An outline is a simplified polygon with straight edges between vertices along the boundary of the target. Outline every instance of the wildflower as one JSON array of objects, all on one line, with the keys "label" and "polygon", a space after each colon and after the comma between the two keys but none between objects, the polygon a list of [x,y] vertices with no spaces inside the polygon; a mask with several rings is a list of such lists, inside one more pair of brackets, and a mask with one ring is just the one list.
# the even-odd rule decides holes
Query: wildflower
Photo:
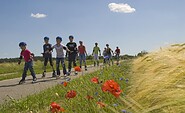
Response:
[{"label": "wildflower", "polygon": [[98,84],[99,82],[98,77],[93,77],[91,80],[91,82]]},{"label": "wildflower", "polygon": [[77,67],[74,67],[74,70],[78,72],[81,72],[81,68],[79,66],[75,66]]},{"label": "wildflower", "polygon": [[68,83],[67,82],[63,82],[63,86],[66,87]]},{"label": "wildflower", "polygon": [[67,91],[66,98],[71,99],[69,98],[74,98],[76,95],[76,91],[72,90],[68,92]]},{"label": "wildflower", "polygon": [[60,105],[54,102],[53,101],[50,105],[50,111],[53,113],[64,112],[65,111],[64,108],[61,108]]},{"label": "wildflower", "polygon": [[100,108],[106,107],[105,106],[105,104],[101,102],[97,102],[98,106],[100,106]]},{"label": "wildflower", "polygon": [[109,80],[105,82],[102,86],[102,91],[105,92],[109,92],[115,96],[115,97],[119,97],[122,91],[121,90],[119,84],[118,86],[118,82],[117,84],[114,80]]},{"label": "wildflower", "polygon": [[89,95],[88,94],[86,98],[89,100],[95,99],[91,96]]}]

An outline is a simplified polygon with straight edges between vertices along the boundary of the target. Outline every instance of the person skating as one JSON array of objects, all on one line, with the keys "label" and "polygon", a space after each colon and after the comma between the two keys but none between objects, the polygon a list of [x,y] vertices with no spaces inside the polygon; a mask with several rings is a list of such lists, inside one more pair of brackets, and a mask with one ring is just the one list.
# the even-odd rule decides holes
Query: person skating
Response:
[{"label": "person skating", "polygon": [[37,80],[33,67],[33,60],[34,54],[32,53],[26,48],[27,44],[25,42],[21,42],[20,41],[19,46],[21,49],[20,57],[18,63],[19,65],[21,63],[21,59],[24,59],[25,63],[23,72],[22,77],[22,78],[19,83],[20,84],[26,83],[25,82],[25,77],[26,79],[28,69],[29,69],[33,78],[32,84],[33,83],[37,81]]},{"label": "person skating", "polygon": [[60,62],[62,65],[64,77],[66,77],[68,75],[65,64],[65,60],[64,55],[65,57],[64,52],[65,49],[68,53],[69,52],[68,48],[61,44],[62,40],[62,38],[60,37],[56,37],[56,44],[51,48],[55,48],[56,52],[56,64],[57,78],[59,78],[61,73],[60,72]]},{"label": "person skating", "polygon": [[117,64],[118,65],[119,65],[120,55],[120,51],[119,47],[116,47],[115,53]]},{"label": "person skating", "polygon": [[[76,62],[77,52],[77,45],[74,41],[74,38],[71,34],[69,37],[69,41],[71,41],[67,43],[66,46],[70,51],[71,52],[67,52],[68,60],[68,73],[70,76],[72,65],[73,62],[73,67],[76,67],[77,66]],[[75,70],[75,75],[77,75],[78,74]]]},{"label": "person skating", "polygon": [[97,66],[95,65],[99,66],[99,56],[101,56],[101,51],[99,47],[98,48],[98,43],[95,43],[95,47],[93,49],[93,53],[92,54],[94,57],[94,66]]},{"label": "person skating", "polygon": [[82,68],[82,61],[84,63],[85,67],[85,71],[87,71],[86,59],[87,53],[86,51],[86,47],[84,46],[82,41],[79,41],[80,46],[79,44],[78,49],[78,50],[80,62],[80,68]]},{"label": "person skating", "polygon": [[53,66],[52,55],[52,46],[49,42],[49,37],[44,37],[44,40],[45,44],[43,46],[43,51],[44,65],[44,71],[42,75],[42,77],[45,77],[46,75],[46,68],[48,61],[50,62],[50,66],[51,66],[53,71],[52,76],[52,77],[56,77],[55,71]]},{"label": "person skating", "polygon": [[113,61],[112,56],[114,55],[113,51],[109,46],[109,44],[106,44],[106,51],[108,58],[109,64],[109,66],[111,61],[112,63],[113,66]]}]

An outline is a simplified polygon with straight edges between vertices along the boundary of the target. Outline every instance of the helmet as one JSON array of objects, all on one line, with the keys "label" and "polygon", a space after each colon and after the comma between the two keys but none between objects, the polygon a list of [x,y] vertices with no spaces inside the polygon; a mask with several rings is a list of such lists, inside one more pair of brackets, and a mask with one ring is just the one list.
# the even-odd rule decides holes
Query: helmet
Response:
[{"label": "helmet", "polygon": [[98,45],[98,43],[95,43],[95,45]]},{"label": "helmet", "polygon": [[49,40],[49,37],[44,37],[44,40]]},{"label": "helmet", "polygon": [[58,36],[57,38],[56,36],[56,40],[61,40],[62,42],[62,38]]},{"label": "helmet", "polygon": [[24,42],[20,42],[19,45],[19,47],[28,45]]},{"label": "helmet", "polygon": [[71,35],[68,37],[73,39],[75,38]]},{"label": "helmet", "polygon": [[106,44],[106,46],[109,46],[109,44]]}]

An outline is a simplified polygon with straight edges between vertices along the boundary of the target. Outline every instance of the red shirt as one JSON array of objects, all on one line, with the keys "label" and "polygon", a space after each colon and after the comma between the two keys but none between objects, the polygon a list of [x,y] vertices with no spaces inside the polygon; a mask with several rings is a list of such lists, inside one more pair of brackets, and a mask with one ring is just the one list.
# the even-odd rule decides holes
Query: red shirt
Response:
[{"label": "red shirt", "polygon": [[83,46],[78,46],[78,50],[80,54],[85,54],[85,46],[81,45]]},{"label": "red shirt", "polygon": [[115,50],[116,54],[120,54],[120,49],[117,49]]},{"label": "red shirt", "polygon": [[26,63],[27,62],[32,61],[31,52],[30,51],[26,49],[26,50],[21,51],[21,56],[23,56],[23,57]]}]

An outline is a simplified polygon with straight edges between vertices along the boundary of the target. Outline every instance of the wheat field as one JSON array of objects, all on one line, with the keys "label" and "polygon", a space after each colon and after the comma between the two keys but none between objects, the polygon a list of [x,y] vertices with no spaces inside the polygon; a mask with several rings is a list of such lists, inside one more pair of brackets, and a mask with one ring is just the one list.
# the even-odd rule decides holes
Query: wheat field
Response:
[{"label": "wheat field", "polygon": [[177,44],[173,45],[169,46],[171,47],[159,48],[161,49],[156,51],[148,54],[133,61],[133,69],[131,79],[131,85],[129,88],[129,92],[128,97],[132,98],[141,107],[137,109],[142,113],[185,113],[185,44]]}]

